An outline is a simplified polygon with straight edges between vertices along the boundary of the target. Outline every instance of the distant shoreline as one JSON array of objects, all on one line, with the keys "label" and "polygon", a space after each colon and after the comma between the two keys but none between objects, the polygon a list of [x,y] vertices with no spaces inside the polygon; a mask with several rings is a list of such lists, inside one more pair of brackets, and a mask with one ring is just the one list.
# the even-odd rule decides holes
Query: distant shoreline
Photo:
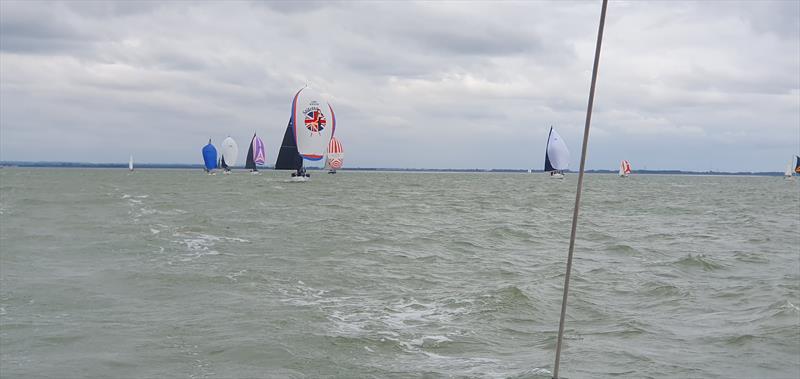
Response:
[{"label": "distant shoreline", "polygon": [[[0,161],[0,167],[45,168],[107,168],[128,169],[128,163],[94,163],[72,162],[39,162],[17,161]],[[527,173],[528,169],[508,169],[504,168],[486,169],[463,169],[441,168],[378,168],[357,167],[340,169],[340,171],[378,171],[401,172],[465,172],[514,173]],[[635,174],[662,174],[685,175],[758,176],[782,176],[783,172],[744,172],[700,171],[668,170],[636,170]],[[137,169],[203,169],[201,164],[143,163],[135,165]],[[585,171],[589,173],[616,174],[617,170],[594,169]],[[307,170],[324,170],[317,167],[308,167]],[[272,166],[264,166],[264,170],[273,170]],[[542,173],[542,170],[534,170],[533,173]],[[232,169],[245,169],[237,166]],[[566,171],[575,173],[578,171]]]}]

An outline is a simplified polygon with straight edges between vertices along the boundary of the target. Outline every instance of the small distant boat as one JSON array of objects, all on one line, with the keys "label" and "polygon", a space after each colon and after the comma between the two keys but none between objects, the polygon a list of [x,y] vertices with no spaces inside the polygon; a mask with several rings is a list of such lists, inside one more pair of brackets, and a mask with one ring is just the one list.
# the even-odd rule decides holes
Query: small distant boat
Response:
[{"label": "small distant boat", "polygon": [[570,158],[570,154],[563,140],[551,125],[546,150],[544,171],[549,173],[550,177],[556,179],[564,179],[564,172],[568,167]]},{"label": "small distant boat", "polygon": [[251,141],[249,149],[246,160],[245,168],[250,169],[252,174],[257,174],[258,170],[257,165],[263,165],[265,161],[265,154],[264,145],[261,139],[254,133],[254,135]]},{"label": "small distant boat", "polygon": [[230,166],[235,166],[238,154],[238,146],[236,142],[229,136],[222,142],[221,151],[220,166],[224,171],[225,175],[231,173]]},{"label": "small distant boat", "polygon": [[211,140],[210,138],[208,144],[202,148],[202,153],[204,161],[204,170],[210,175],[214,175],[213,170],[217,168],[217,151],[215,147],[211,144]]},{"label": "small distant boat", "polygon": [[133,157],[134,156],[130,155],[128,169],[129,167],[129,171],[134,171],[133,161]]},{"label": "small distant boat", "polygon": [[336,174],[336,170],[341,169],[343,162],[343,158],[344,154],[342,145],[335,137],[331,137],[328,147],[326,158],[325,167],[329,170],[328,174]]},{"label": "small distant boat", "polygon": [[800,175],[800,156],[794,156],[790,161],[787,166],[784,176],[787,180],[792,178],[794,174]]},{"label": "small distant boat", "polygon": [[628,160],[622,160],[620,165],[619,176],[622,177],[627,177],[629,176],[631,172],[631,168],[630,164]]}]

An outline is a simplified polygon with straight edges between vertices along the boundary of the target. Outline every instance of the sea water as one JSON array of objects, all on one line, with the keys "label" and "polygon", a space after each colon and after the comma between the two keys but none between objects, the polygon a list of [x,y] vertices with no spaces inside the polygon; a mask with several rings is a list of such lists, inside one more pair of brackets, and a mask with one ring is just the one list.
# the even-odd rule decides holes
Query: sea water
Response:
[{"label": "sea water", "polygon": [[[312,172],[312,182],[291,183],[287,171],[208,176],[195,170],[30,169],[0,169],[0,378],[435,378],[439,377],[548,378],[552,371],[576,181],[574,173],[561,182],[540,174],[456,173]],[[797,378],[800,374],[800,183],[777,177],[632,175],[629,179],[600,174],[586,176],[567,314],[561,373],[566,378]]]}]

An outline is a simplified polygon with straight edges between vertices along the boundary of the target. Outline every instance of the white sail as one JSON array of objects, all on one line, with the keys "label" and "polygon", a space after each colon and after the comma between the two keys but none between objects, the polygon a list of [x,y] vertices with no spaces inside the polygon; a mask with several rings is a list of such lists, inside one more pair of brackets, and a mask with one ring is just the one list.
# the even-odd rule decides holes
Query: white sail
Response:
[{"label": "white sail", "polygon": [[227,166],[232,167],[236,164],[237,159],[238,155],[238,146],[236,142],[229,136],[222,142],[221,151],[222,158]]},{"label": "white sail", "polygon": [[628,177],[631,172],[631,167],[629,161],[625,160],[622,160],[620,164],[619,176],[622,177]]},{"label": "white sail", "polygon": [[133,156],[131,155],[129,159],[129,171],[133,171],[134,170],[133,165]]},{"label": "white sail", "polygon": [[334,134],[336,123],[335,116],[331,106],[315,91],[307,87],[297,92],[292,104],[292,121],[298,152],[304,159],[315,161],[322,159],[326,153],[330,139]]},{"label": "white sail", "polygon": [[560,135],[551,127],[550,135],[548,140],[547,147],[546,159],[549,160],[549,164],[554,171],[562,171],[568,169],[570,158],[570,154],[568,149]]},{"label": "white sail", "polygon": [[785,178],[791,178],[793,174],[793,164],[794,159],[791,159],[786,168],[786,170],[784,174]]}]

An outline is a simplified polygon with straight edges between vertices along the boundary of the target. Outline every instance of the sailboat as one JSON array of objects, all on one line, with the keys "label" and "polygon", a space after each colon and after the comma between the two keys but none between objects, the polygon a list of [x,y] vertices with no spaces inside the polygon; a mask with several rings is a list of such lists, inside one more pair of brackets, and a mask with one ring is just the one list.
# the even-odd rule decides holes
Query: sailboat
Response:
[{"label": "sailboat", "polygon": [[547,144],[546,151],[544,171],[549,173],[551,178],[560,179],[564,179],[564,171],[568,168],[570,157],[569,151],[560,135],[551,127]]},{"label": "sailboat", "polygon": [[263,165],[265,161],[265,154],[264,145],[261,139],[254,133],[254,135],[251,141],[247,155],[246,160],[245,168],[251,170],[251,174],[259,174],[258,170],[257,165]]},{"label": "sailboat", "polygon": [[328,149],[326,157],[325,168],[327,168],[329,174],[336,174],[336,170],[341,169],[343,162],[343,158],[344,154],[342,145],[335,137],[331,137],[328,147]]},{"label": "sailboat", "polygon": [[306,86],[297,92],[292,102],[292,111],[277,159],[275,166],[275,170],[296,170],[292,175],[292,180],[301,182],[309,180],[310,176],[304,168],[304,160],[317,161],[322,159],[326,152],[330,141],[335,131],[336,121],[334,112],[330,104],[321,100],[321,96],[317,92]]},{"label": "sailboat", "polygon": [[129,167],[129,171],[133,172],[134,171],[133,162],[133,157],[134,156],[130,155],[128,169]]},{"label": "sailboat", "polygon": [[302,175],[298,175],[302,172],[305,173],[303,166],[303,159],[300,155],[297,149],[297,145],[295,141],[292,119],[290,117],[282,142],[275,165],[275,170],[295,170],[296,172],[292,174],[292,179],[296,181],[304,181],[308,179],[308,174]]},{"label": "sailboat", "polygon": [[620,165],[619,176],[622,177],[627,177],[629,176],[631,172],[631,168],[630,164],[628,160],[622,160]]},{"label": "sailboat", "polygon": [[222,142],[221,150],[220,167],[224,170],[224,174],[230,174],[230,167],[235,165],[237,160],[238,152],[238,146],[236,142],[229,136]]},{"label": "sailboat", "polygon": [[800,156],[794,156],[790,161],[787,166],[784,176],[787,180],[792,178],[794,173],[795,174],[800,175]]},{"label": "sailboat", "polygon": [[213,170],[217,168],[217,151],[215,147],[211,144],[211,140],[210,138],[208,144],[202,148],[202,153],[204,161],[204,170],[210,175],[214,175]]}]

